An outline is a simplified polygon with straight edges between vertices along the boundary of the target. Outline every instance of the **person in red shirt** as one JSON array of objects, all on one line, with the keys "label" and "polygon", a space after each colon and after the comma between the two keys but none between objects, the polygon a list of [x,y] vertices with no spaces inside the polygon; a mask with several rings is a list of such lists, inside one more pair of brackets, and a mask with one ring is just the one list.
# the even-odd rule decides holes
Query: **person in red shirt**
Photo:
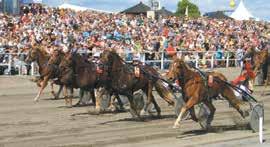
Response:
[{"label": "person in red shirt", "polygon": [[[244,62],[243,71],[242,71],[240,76],[239,76],[231,82],[234,85],[239,85],[244,84],[244,81],[245,83],[248,79],[248,82],[253,81],[255,79],[256,75],[254,71],[252,70],[252,66],[249,60],[245,60]],[[250,85],[245,85],[251,90],[253,89],[251,85],[249,84],[251,83],[247,83]]]},{"label": "person in red shirt", "polygon": [[166,50],[167,54],[171,57],[175,56],[177,52],[176,53],[176,49],[173,47],[172,43],[169,43],[168,48]]}]

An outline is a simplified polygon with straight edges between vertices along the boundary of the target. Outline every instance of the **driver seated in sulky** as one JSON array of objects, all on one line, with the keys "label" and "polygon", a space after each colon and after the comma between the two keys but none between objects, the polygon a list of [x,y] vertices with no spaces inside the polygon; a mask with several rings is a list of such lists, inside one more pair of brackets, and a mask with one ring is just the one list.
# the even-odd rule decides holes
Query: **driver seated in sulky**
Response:
[{"label": "driver seated in sulky", "polygon": [[248,88],[252,93],[253,89],[253,80],[254,80],[256,76],[254,71],[252,69],[251,61],[247,59],[243,61],[243,66],[241,74],[235,79],[231,82],[232,84],[237,86],[238,85],[243,85]]}]

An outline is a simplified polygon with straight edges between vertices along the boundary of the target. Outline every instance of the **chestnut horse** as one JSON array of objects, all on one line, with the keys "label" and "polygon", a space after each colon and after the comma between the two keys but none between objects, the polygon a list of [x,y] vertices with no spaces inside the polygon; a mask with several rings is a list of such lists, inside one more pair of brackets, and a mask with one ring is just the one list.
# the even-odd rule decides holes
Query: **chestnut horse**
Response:
[{"label": "chestnut horse", "polygon": [[[210,110],[210,115],[207,121],[207,127],[210,127],[211,121],[213,120],[215,111],[216,109],[212,103],[212,99],[217,97],[217,96],[221,95],[240,113],[242,117],[245,117],[246,112],[241,110],[240,107],[242,103],[241,101],[237,99],[234,93],[232,88],[222,81],[227,81],[226,77],[222,74],[217,72],[209,72],[205,74],[211,75],[213,80],[211,84],[207,84],[208,79],[204,79],[200,73],[191,69],[183,60],[179,59],[174,59],[174,60],[169,69],[168,76],[169,80],[178,80],[181,88],[182,88],[184,100],[186,101],[186,104],[181,108],[180,113],[176,121],[175,120],[174,128],[180,127],[180,122],[182,118],[186,111],[193,109],[195,105],[201,102],[205,104]],[[214,80],[218,78],[220,80]]]},{"label": "chestnut horse", "polygon": [[[47,72],[48,64],[49,57],[50,57],[47,52],[39,48],[32,48],[27,55],[26,59],[25,61],[29,63],[34,62],[36,61],[39,67],[39,73],[41,77],[38,79],[37,83],[40,88],[39,92],[35,99],[35,101],[38,100],[39,97],[43,90],[46,86],[49,79],[44,79],[43,75]],[[59,96],[62,90],[63,86],[61,84],[60,86],[57,94],[55,94],[54,89],[53,82],[51,82],[51,92],[55,99],[59,98]],[[48,81],[46,83],[42,82],[44,81]]]},{"label": "chestnut horse", "polygon": [[262,93],[263,96],[266,89],[270,79],[270,70],[269,72],[270,68],[269,66],[270,61],[270,57],[267,50],[262,50],[264,51],[255,52],[253,55],[254,71],[256,74],[257,76],[259,72],[262,71],[264,83],[264,87],[265,87]]},{"label": "chestnut horse", "polygon": [[137,65],[140,71],[139,76],[136,76],[134,70],[133,72],[134,67],[124,62],[122,58],[115,52],[106,50],[101,54],[100,61],[105,67],[105,71],[103,71],[108,73],[108,79],[106,85],[119,94],[127,96],[130,103],[130,107],[131,113],[136,115],[139,119],[140,117],[139,112],[135,111],[135,107],[133,99],[133,93],[141,89],[147,96],[147,102],[144,108],[141,112],[142,115],[148,110],[148,106],[153,103],[159,117],[161,116],[161,111],[152,93],[153,87],[155,87],[159,95],[167,102],[172,105],[174,105],[174,97],[173,93],[164,86],[161,80],[157,78],[159,74],[155,69],[149,66],[143,65]]},{"label": "chestnut horse", "polygon": [[263,82],[265,87],[262,93],[263,96],[266,89],[270,79],[270,69],[269,65],[270,61],[270,57],[268,51],[269,50],[255,51],[257,50],[250,48],[252,49],[249,49],[243,58],[251,57],[253,65],[254,73],[255,71],[256,76],[261,72],[262,72],[263,78]]},{"label": "chestnut horse", "polygon": [[[61,72],[59,66],[63,59],[64,61],[64,53],[61,51],[55,50],[51,56],[48,62],[47,72],[44,74],[44,78],[45,77],[55,78],[56,80],[53,82],[60,84],[64,86],[64,95],[66,106],[70,105],[71,108],[72,106],[73,90],[73,86],[72,84],[68,84],[64,82],[63,81],[63,77],[61,77]],[[68,89],[69,91],[70,89],[70,95],[69,93]]]}]

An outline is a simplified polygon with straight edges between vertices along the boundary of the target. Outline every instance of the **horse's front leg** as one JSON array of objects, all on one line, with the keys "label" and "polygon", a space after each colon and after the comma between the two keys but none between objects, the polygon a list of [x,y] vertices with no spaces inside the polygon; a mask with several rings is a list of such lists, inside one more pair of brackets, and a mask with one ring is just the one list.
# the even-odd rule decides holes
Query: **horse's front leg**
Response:
[{"label": "horse's front leg", "polygon": [[267,76],[266,80],[264,82],[264,88],[261,95],[264,96],[265,96],[265,92],[267,88],[268,82],[269,77]]},{"label": "horse's front leg", "polygon": [[96,105],[96,100],[94,88],[90,90],[90,97],[92,98],[92,102],[95,107]]},{"label": "horse's front leg", "polygon": [[193,107],[194,107],[195,103],[196,105],[198,101],[194,98],[196,97],[191,97],[186,104],[186,105],[183,106],[180,111],[180,114],[179,114],[177,119],[174,124],[173,128],[179,128],[180,126],[180,121],[181,121],[183,116],[186,112],[188,110]]},{"label": "horse's front leg", "polygon": [[65,102],[66,107],[68,104],[68,99],[67,101],[68,96],[68,92],[67,87],[65,84],[63,87],[63,91]]},{"label": "horse's front leg", "polygon": [[69,104],[71,108],[73,106],[72,103],[73,98],[74,90],[73,88],[69,88],[70,92],[70,95],[68,96],[69,100]]},{"label": "horse's front leg", "polygon": [[133,117],[136,116],[137,116],[137,118],[141,120],[140,114],[136,111],[136,108],[134,103],[132,94],[128,95],[127,95],[130,105],[130,111]]},{"label": "horse's front leg", "polygon": [[63,90],[63,85],[59,85],[59,89],[55,97],[55,99],[58,99],[62,90]]},{"label": "horse's front leg", "polygon": [[44,89],[47,85],[49,80],[49,78],[47,75],[45,78],[44,76],[44,80],[41,82],[41,86],[37,95],[34,99],[35,103],[36,102],[39,100],[40,96],[42,93]]},{"label": "horse's front leg", "polygon": [[54,91],[54,82],[52,80],[50,84],[51,88],[51,94],[53,95],[54,99],[56,99],[56,95]]}]

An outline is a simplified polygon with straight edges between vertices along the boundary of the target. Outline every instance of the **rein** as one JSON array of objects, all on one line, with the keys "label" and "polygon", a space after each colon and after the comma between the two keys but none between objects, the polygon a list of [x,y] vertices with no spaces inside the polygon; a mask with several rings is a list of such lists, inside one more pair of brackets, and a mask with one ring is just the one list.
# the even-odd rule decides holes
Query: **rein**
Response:
[{"label": "rein", "polygon": [[[258,101],[252,96],[248,93],[242,89],[236,86],[231,84],[231,83],[228,82],[215,77],[213,77],[213,80],[217,82],[221,82],[232,88],[238,92],[243,94],[249,98],[248,100],[250,100],[256,102]],[[206,76],[205,72],[202,71],[198,68],[194,66],[190,66],[193,68],[206,77]]]}]

